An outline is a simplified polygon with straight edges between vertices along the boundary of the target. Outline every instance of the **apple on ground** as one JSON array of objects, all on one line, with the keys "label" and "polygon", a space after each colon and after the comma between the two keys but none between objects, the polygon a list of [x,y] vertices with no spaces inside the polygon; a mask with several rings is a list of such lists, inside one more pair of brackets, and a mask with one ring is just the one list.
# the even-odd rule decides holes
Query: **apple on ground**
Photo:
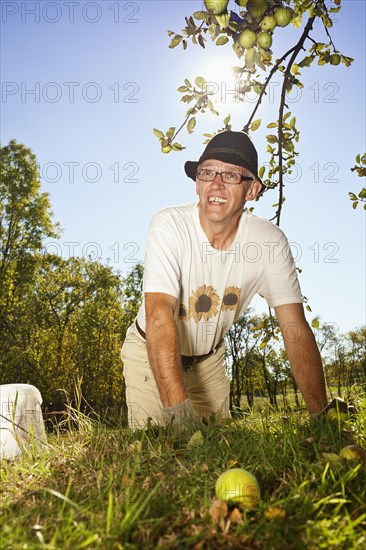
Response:
[{"label": "apple on ground", "polygon": [[201,430],[198,430],[192,435],[187,444],[187,448],[192,448],[198,446],[200,446],[204,444],[204,439],[203,434]]},{"label": "apple on ground", "polygon": [[331,408],[327,411],[326,415],[328,419],[338,421],[339,418],[342,422],[343,421],[348,419],[348,413],[341,411],[336,408]]},{"label": "apple on ground", "polygon": [[254,508],[258,505],[260,498],[260,488],[258,482],[253,474],[241,468],[234,468],[226,471],[220,475],[216,483],[215,490],[217,499],[225,501],[234,504],[240,504],[246,508]]},{"label": "apple on ground", "polygon": [[341,449],[340,453],[340,457],[343,459],[347,460],[366,461],[366,451],[362,448],[356,445],[350,445]]}]

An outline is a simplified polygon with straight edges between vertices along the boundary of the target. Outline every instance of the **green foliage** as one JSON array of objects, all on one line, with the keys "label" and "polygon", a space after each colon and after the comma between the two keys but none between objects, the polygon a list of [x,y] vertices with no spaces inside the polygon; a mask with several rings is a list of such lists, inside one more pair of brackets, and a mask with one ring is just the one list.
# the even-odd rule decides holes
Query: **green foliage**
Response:
[{"label": "green foliage", "polygon": [[[351,169],[351,171],[355,171],[359,177],[366,177],[366,153],[361,156],[359,153],[356,157],[356,164]],[[362,188],[356,197],[355,193],[351,192],[348,193],[351,201],[352,201],[352,206],[355,210],[359,203],[364,203],[364,208],[366,211],[366,188]]]}]

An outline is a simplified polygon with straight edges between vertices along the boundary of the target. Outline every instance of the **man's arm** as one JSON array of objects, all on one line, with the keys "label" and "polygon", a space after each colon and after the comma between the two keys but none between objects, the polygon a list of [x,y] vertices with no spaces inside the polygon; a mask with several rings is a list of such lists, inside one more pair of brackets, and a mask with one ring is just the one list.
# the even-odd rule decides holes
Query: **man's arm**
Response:
[{"label": "man's arm", "polygon": [[145,293],[146,325],[146,338],[149,361],[156,380],[162,402],[164,407],[170,407],[181,403],[187,399],[187,393],[182,380],[181,371],[181,361],[179,337],[174,315],[177,299],[169,294],[155,293]]},{"label": "man's arm", "polygon": [[325,380],[321,357],[312,331],[305,317],[304,312],[303,305],[299,303],[278,306],[274,308],[279,323],[290,364],[292,373],[305,401],[309,413],[314,416],[321,412],[327,404]]}]

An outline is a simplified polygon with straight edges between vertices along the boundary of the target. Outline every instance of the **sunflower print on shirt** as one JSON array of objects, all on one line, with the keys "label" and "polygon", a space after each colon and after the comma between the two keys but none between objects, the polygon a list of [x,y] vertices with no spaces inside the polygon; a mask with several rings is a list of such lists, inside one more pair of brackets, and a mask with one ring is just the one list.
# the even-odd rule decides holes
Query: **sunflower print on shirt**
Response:
[{"label": "sunflower print on shirt", "polygon": [[224,296],[222,302],[222,311],[226,311],[231,310],[235,311],[237,309],[239,302],[240,292],[240,288],[232,286],[225,288]]},{"label": "sunflower print on shirt", "polygon": [[219,311],[218,306],[220,299],[218,294],[213,286],[209,286],[203,285],[193,292],[189,300],[189,309],[190,315],[194,320],[197,323],[202,319],[206,321],[213,317],[217,315]]}]

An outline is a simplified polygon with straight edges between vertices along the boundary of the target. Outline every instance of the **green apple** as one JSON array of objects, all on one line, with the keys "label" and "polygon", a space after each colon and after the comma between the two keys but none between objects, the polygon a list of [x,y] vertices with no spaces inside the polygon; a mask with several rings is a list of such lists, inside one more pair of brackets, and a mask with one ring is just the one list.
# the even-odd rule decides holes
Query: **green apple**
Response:
[{"label": "green apple", "polygon": [[245,7],[248,1],[249,0],[237,0],[238,5],[241,7]]},{"label": "green apple", "polygon": [[289,8],[285,7],[281,7],[277,9],[276,9],[274,13],[274,15],[276,22],[278,26],[283,27],[287,26],[289,24],[293,17],[293,13],[292,12]]},{"label": "green apple", "polygon": [[238,468],[234,468],[228,470],[220,475],[216,483],[215,490],[217,499],[223,500],[229,503],[235,503],[240,504],[247,508],[253,508],[258,505],[260,498],[260,487],[254,475],[244,469]]},{"label": "green apple", "polygon": [[340,411],[338,408],[331,408],[327,411],[326,415],[328,419],[338,421],[338,417],[341,421],[344,421],[348,419],[349,417],[348,413]]},{"label": "green apple", "polygon": [[200,446],[204,444],[204,439],[203,434],[201,430],[197,431],[192,435],[187,444],[187,448],[192,448],[198,446]]},{"label": "green apple", "polygon": [[335,53],[333,53],[332,55],[331,53],[329,60],[331,65],[339,65],[339,64],[341,61],[341,56],[339,54]]},{"label": "green apple", "polygon": [[266,15],[262,20],[260,23],[260,26],[263,31],[273,31],[277,24],[276,19],[273,15]]},{"label": "green apple", "polygon": [[340,452],[340,456],[342,459],[349,460],[366,461],[366,451],[360,447],[356,445],[351,445],[344,447]]},{"label": "green apple", "polygon": [[271,47],[272,43],[272,37],[268,32],[264,32],[264,31],[258,34],[257,40],[258,46],[265,50],[267,50]]},{"label": "green apple", "polygon": [[239,37],[239,42],[240,46],[246,49],[253,47],[255,45],[257,38],[256,33],[248,29],[247,29],[243,31],[242,32]]},{"label": "green apple", "polygon": [[165,146],[164,145],[161,149],[163,153],[167,154],[168,153],[172,150],[172,147],[169,145]]},{"label": "green apple", "polygon": [[250,14],[256,19],[262,17],[266,12],[268,8],[268,5],[267,0],[248,0],[246,7]]},{"label": "green apple", "polygon": [[228,2],[230,0],[204,0],[204,3],[208,12],[215,14],[213,15],[219,15],[225,12],[227,8]]}]

